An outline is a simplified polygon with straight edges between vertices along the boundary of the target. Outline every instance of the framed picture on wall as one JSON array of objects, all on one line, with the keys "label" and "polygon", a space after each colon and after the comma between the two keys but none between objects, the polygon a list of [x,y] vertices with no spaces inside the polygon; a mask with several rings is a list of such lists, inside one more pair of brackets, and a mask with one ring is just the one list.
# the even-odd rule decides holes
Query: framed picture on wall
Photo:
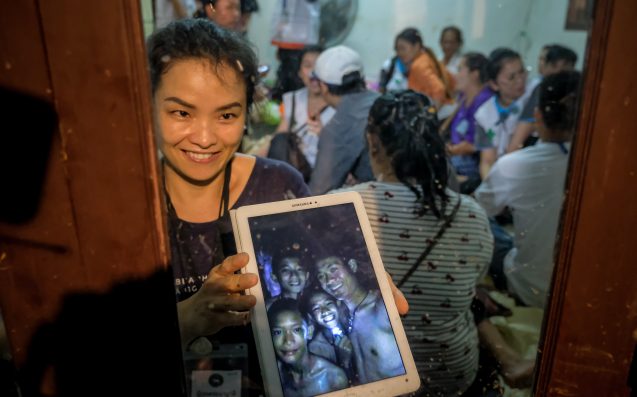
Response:
[{"label": "framed picture on wall", "polygon": [[565,30],[586,30],[589,28],[591,19],[593,0],[569,0],[565,24]]}]

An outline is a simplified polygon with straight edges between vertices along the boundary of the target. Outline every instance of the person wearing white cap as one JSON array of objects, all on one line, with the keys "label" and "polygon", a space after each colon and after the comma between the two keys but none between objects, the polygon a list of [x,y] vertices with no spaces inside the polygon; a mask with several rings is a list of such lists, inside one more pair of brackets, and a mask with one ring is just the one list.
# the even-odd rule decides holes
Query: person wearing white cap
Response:
[{"label": "person wearing white cap", "polygon": [[319,81],[322,94],[327,104],[336,109],[334,116],[321,130],[315,167],[310,177],[309,186],[313,194],[323,194],[331,190],[342,186],[350,173],[359,183],[372,180],[373,176],[365,140],[365,132],[369,110],[378,94],[366,89],[362,62],[358,53],[350,48],[341,45],[326,50],[318,57],[312,77]]}]

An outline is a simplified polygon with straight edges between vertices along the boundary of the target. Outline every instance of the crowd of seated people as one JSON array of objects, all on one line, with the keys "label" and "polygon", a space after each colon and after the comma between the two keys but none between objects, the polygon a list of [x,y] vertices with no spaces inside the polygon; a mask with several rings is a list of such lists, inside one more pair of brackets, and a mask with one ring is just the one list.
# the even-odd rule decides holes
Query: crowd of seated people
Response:
[{"label": "crowd of seated people", "polygon": [[[234,273],[248,263],[245,255],[234,252],[227,210],[244,205],[331,192],[345,187],[361,193],[385,265],[412,308],[403,320],[423,383],[419,395],[494,395],[479,373],[483,353],[494,355],[505,380],[515,386],[528,384],[534,366],[506,348],[488,319],[489,304],[474,298],[477,287],[490,278],[498,289],[513,296],[521,305],[544,307],[553,264],[553,251],[578,96],[579,74],[572,71],[577,57],[572,50],[557,44],[547,45],[541,56],[543,80],[529,85],[521,55],[503,46],[485,54],[460,50],[463,40],[460,28],[448,27],[440,35],[445,57],[438,61],[416,28],[406,28],[395,36],[395,56],[389,60],[384,95],[367,87],[362,59],[356,49],[341,45],[326,49],[306,48],[298,74],[306,88],[283,95],[283,116],[278,133],[303,132],[297,141],[285,140],[305,156],[311,169],[306,177],[286,162],[238,153],[258,78],[256,57],[244,38],[203,19],[172,22],[149,38],[149,56],[169,218],[169,230],[184,349],[226,341],[245,341],[255,348],[246,313],[255,303],[253,297],[236,294],[257,284],[257,275]],[[391,360],[376,362],[355,347],[364,344],[366,335],[345,332],[342,337],[327,329],[344,326],[340,308],[360,304],[342,299],[320,280],[323,267],[338,266],[345,278],[354,269],[340,258],[330,257],[308,266],[293,258],[282,258],[272,274],[285,291],[267,304],[280,336],[289,333],[288,327],[300,330],[300,336],[280,341],[277,355],[291,377],[285,381],[296,391],[307,386],[293,383],[292,373],[316,368],[331,380],[330,390],[393,372]],[[504,211],[512,214],[513,234],[504,230],[495,218]],[[247,376],[256,393],[261,392],[259,368],[251,368]],[[428,258],[406,279],[410,267],[425,249]],[[297,345],[298,357],[287,356],[284,343]],[[374,310],[374,294],[366,293],[370,312]],[[406,308],[405,298],[397,291],[396,304]],[[459,192],[450,189],[456,177],[461,184]],[[319,287],[309,291],[310,279]]]},{"label": "crowd of seated people", "polygon": [[[444,159],[446,155],[462,194],[476,194],[476,199],[468,196],[462,208],[470,204],[475,207],[466,220],[486,222],[484,237],[475,228],[456,238],[463,246],[444,244],[450,259],[466,250],[481,261],[471,278],[451,266],[442,278],[435,277],[446,264],[431,261],[427,270],[418,272],[418,283],[402,286],[414,316],[403,319],[405,324],[416,321],[410,342],[427,391],[445,394],[474,393],[479,354],[489,354],[495,357],[504,380],[512,386],[528,386],[532,375],[534,360],[525,360],[509,347],[485,318],[484,311],[475,310],[476,301],[454,302],[453,314],[446,318],[439,301],[464,288],[473,289],[485,282],[512,296],[519,304],[542,308],[546,300],[553,263],[553,248],[568,162],[568,141],[573,127],[579,75],[559,73],[573,69],[578,56],[571,50],[557,43],[545,46],[540,56],[540,78],[527,82],[527,70],[516,50],[500,47],[485,55],[479,52],[460,52],[462,33],[457,27],[446,27],[441,34],[440,42],[445,50],[443,59],[437,60],[425,45],[418,29],[406,28],[395,37],[396,56],[387,60],[381,73],[380,93],[394,93],[393,97],[376,97],[372,108],[346,109],[350,117],[368,114],[366,151],[371,163],[372,178],[352,178],[352,173],[340,171],[330,190],[346,183],[362,194],[386,267],[397,283],[406,265],[417,257],[420,246],[413,247],[410,242],[434,232],[436,216],[443,220],[445,214],[435,207],[440,203],[451,202],[456,193],[444,188],[433,191],[426,190],[433,179],[444,187],[441,162],[435,175],[430,163],[417,156],[432,157],[432,145],[418,147],[418,140],[408,138],[417,116],[406,111],[390,113],[391,101],[407,101],[406,89],[423,94],[436,122],[426,128],[429,134],[441,135],[442,150],[434,153]],[[414,220],[414,225],[391,223],[392,211],[403,211],[419,201],[418,192],[429,199],[425,216]],[[350,162],[358,165],[359,146],[325,146],[323,155],[330,158],[331,168],[345,163],[334,157],[336,153],[347,153]],[[423,341],[428,329],[434,331],[436,343],[470,353],[457,363],[448,358],[452,354]],[[383,143],[379,132],[389,129],[381,118],[391,116],[397,132]],[[569,121],[555,129],[541,117],[544,111]],[[560,106],[541,109],[541,93],[556,96]],[[505,231],[497,217],[509,213],[513,231]],[[346,130],[359,140],[364,133],[359,127]],[[441,333],[442,329],[453,323],[454,335]],[[446,288],[430,288],[430,282],[444,284]],[[326,193],[326,189],[310,189],[315,194]],[[474,322],[459,322],[467,314]],[[454,110],[445,114],[443,109],[450,104]],[[331,81],[332,86],[339,82],[341,75]],[[362,74],[362,65],[352,69]],[[509,164],[526,164],[518,167],[509,168]],[[464,228],[458,223],[453,233]],[[342,71],[343,67],[333,65],[334,70]],[[547,77],[557,75],[558,82]],[[523,148],[519,154],[507,154]],[[407,147],[395,149],[400,143]],[[541,153],[544,147],[551,153]]]}]

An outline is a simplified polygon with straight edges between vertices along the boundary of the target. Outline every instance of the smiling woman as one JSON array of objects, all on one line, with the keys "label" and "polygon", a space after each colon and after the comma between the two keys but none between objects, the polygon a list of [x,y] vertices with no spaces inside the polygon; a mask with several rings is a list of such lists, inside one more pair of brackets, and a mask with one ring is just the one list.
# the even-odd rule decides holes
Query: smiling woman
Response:
[{"label": "smiling woman", "polygon": [[[223,64],[219,65],[215,71],[207,60],[185,60],[176,62],[164,75],[161,85],[155,93],[156,116],[161,133],[159,147],[163,154],[167,165],[166,173],[167,189],[171,190],[176,189],[175,183],[185,182],[196,185],[222,184],[223,180],[219,176],[240,145],[245,124],[246,102],[245,85],[231,68]],[[173,178],[172,173],[179,174],[179,178]]]},{"label": "smiling woman", "polygon": [[[37,376],[21,378],[21,395],[182,395],[181,388],[170,388],[170,378],[181,371],[168,363],[173,348],[169,334],[150,317],[175,311],[172,291],[164,301],[163,280],[156,289],[145,283],[126,285],[125,299],[112,304],[120,290],[112,286],[132,278],[143,278],[166,263],[161,203],[151,130],[151,97],[147,82],[138,2],[93,2],[91,7],[78,8],[75,0],[15,2],[0,15],[3,44],[1,85],[46,99],[59,117],[48,159],[36,155],[32,148],[44,131],[27,128],[24,122],[35,118],[17,118],[19,134],[12,134],[30,150],[30,159],[48,161],[37,212],[25,223],[0,225],[0,299],[12,356],[21,374]],[[636,326],[633,248],[637,185],[629,182],[637,166],[633,148],[637,147],[634,74],[637,58],[634,51],[626,51],[627,37],[636,37],[637,2],[614,1],[596,2],[589,50],[585,50],[587,32],[563,32],[567,1],[539,0],[512,2],[466,2],[462,0],[411,2],[410,12],[393,12],[380,0],[371,0],[360,12],[347,44],[357,49],[357,36],[377,45],[362,53],[368,71],[374,71],[390,53],[395,32],[416,22],[426,37],[437,37],[441,20],[459,24],[466,33],[466,49],[486,53],[501,44],[520,52],[528,66],[544,43],[563,43],[577,50],[586,81],[576,140],[573,145],[565,211],[545,328],[540,344],[539,375],[535,395],[566,395],[589,396],[628,395],[627,377],[634,346],[633,331]],[[36,331],[45,331],[52,320],[57,331],[48,340],[32,339]],[[255,21],[270,19],[270,2],[261,2],[262,9]],[[21,190],[3,182],[3,198],[9,199]],[[5,166],[2,181],[12,181],[19,169]],[[392,18],[397,26],[367,17],[371,12]],[[8,132],[15,113],[5,106]],[[252,180],[265,174],[258,174],[260,159],[255,161]],[[253,23],[250,31],[269,40]],[[15,214],[21,207],[6,206],[3,210]],[[267,55],[262,49],[262,60],[276,66]],[[17,161],[22,167],[33,167],[33,162]],[[14,159],[5,143],[5,159]],[[65,296],[76,310],[66,310]],[[74,291],[99,291],[76,296]],[[28,186],[41,181],[27,179]]]},{"label": "smiling woman", "polygon": [[[151,35],[148,43],[155,118],[159,147],[163,156],[163,166],[171,250],[171,262],[175,279],[181,337],[187,360],[188,379],[193,379],[190,370],[220,366],[212,358],[212,343],[249,343],[249,356],[256,356],[248,326],[248,311],[255,303],[254,297],[239,294],[257,283],[256,274],[234,274],[247,263],[247,255],[237,255],[227,210],[234,207],[309,195],[299,173],[284,163],[236,154],[244,133],[247,113],[251,103],[257,76],[255,55],[242,38],[205,20],[186,20],[173,23]],[[262,390],[258,360],[252,359],[254,367],[242,368],[256,392]],[[226,327],[245,325],[228,331]]]}]

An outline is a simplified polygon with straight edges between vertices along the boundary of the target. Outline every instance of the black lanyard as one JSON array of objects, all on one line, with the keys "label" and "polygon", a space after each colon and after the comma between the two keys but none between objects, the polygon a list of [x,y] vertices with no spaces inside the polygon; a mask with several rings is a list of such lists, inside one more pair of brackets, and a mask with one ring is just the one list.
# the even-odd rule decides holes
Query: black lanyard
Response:
[{"label": "black lanyard", "polygon": [[228,162],[225,169],[224,176],[224,180],[222,190],[222,195],[220,205],[218,218],[220,219],[225,215],[228,210],[229,202],[229,188],[231,175],[231,171],[232,167],[231,166],[233,158],[231,158]]},{"label": "black lanyard", "polygon": [[427,245],[427,246],[420,256],[400,281],[396,284],[398,288],[402,287],[418,268],[434,247],[450,225],[455,218],[455,216],[459,209],[461,202],[461,197],[462,196],[458,195],[458,200],[451,213],[444,221],[444,222],[433,239]]},{"label": "black lanyard", "polygon": [[[169,235],[171,243],[171,264],[173,268],[182,268],[181,273],[185,275],[193,272],[195,268],[195,264],[187,242],[184,239],[188,233],[192,233],[187,222],[181,221],[178,217],[169,195],[166,189],[165,178],[164,181],[164,190],[168,214]],[[222,194],[219,209],[219,217],[214,224],[216,235],[213,242],[210,244],[213,249],[212,258],[214,262],[219,262],[229,254],[233,253],[232,249],[233,243],[223,236],[228,232],[224,226],[227,218],[229,217],[228,211],[229,203],[229,190],[232,158],[226,165],[224,176],[224,181],[222,189]]]},{"label": "black lanyard", "polygon": [[555,142],[559,147],[563,154],[568,154],[568,152],[569,152],[564,143],[565,142]]},{"label": "black lanyard", "polygon": [[[225,215],[228,209],[229,197],[229,188],[231,176],[231,172],[232,168],[231,166],[233,158],[232,157],[226,165],[224,172],[224,178],[221,197],[218,217],[221,218]],[[177,215],[166,188],[165,177],[164,173],[164,191],[169,214],[174,215],[174,219],[178,219]],[[166,160],[162,161],[162,165],[165,165],[165,161]]]}]

